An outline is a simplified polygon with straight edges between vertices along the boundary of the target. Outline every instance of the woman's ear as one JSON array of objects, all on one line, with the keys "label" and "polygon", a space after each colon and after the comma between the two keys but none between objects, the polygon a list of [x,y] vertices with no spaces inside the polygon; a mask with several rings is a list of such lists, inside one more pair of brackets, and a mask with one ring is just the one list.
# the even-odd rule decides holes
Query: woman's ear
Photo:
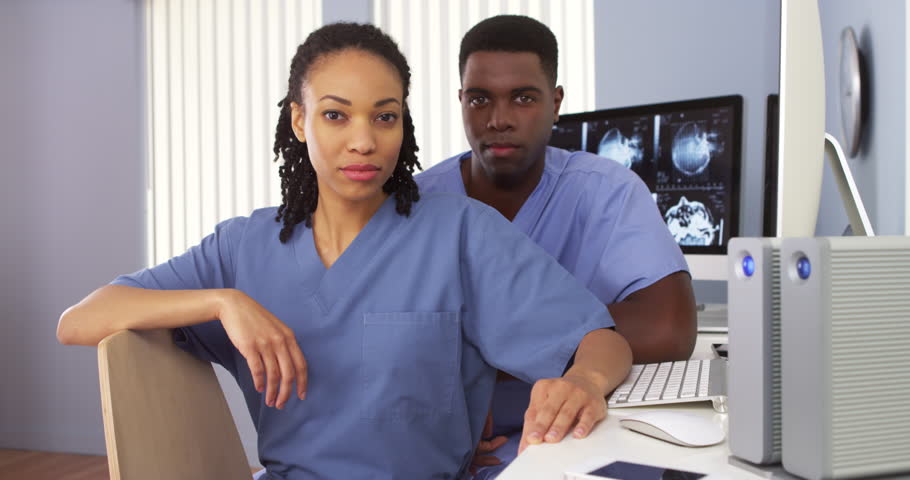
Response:
[{"label": "woman's ear", "polygon": [[291,123],[292,129],[298,140],[302,143],[306,142],[304,126],[304,114],[303,107],[295,102],[291,102]]}]

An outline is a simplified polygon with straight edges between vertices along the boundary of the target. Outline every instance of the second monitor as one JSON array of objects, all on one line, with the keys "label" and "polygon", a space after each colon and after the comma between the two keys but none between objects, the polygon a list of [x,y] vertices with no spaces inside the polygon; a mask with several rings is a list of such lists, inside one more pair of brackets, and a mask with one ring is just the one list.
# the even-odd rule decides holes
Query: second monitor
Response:
[{"label": "second monitor", "polygon": [[685,254],[695,279],[725,279],[727,241],[739,233],[742,108],[742,97],[736,95],[561,115],[553,128],[550,145],[572,151],[583,150],[605,157],[605,161],[615,161],[634,171],[648,187],[672,235]]}]

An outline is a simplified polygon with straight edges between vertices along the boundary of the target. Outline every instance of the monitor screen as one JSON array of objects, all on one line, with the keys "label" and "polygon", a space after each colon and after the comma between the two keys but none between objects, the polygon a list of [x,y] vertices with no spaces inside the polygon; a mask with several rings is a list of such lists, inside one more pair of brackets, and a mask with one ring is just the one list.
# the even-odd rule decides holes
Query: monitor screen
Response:
[{"label": "monitor screen", "polygon": [[742,97],[737,95],[562,115],[553,128],[550,145],[572,151],[584,150],[605,157],[603,161],[615,161],[634,171],[646,184],[672,235],[686,254],[725,254],[728,239],[739,234],[739,194],[741,159]]}]

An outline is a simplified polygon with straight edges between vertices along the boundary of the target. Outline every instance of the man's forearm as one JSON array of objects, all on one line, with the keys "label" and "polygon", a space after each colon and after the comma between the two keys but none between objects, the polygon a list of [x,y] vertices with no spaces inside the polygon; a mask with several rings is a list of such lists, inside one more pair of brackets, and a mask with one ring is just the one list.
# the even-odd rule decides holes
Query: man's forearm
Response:
[{"label": "man's forearm", "polygon": [[689,275],[685,272],[678,272],[668,276],[649,286],[633,293],[621,302],[607,306],[616,324],[616,330],[628,341],[632,351],[635,363],[651,363],[689,359],[694,348],[697,332],[696,323],[695,302]]}]

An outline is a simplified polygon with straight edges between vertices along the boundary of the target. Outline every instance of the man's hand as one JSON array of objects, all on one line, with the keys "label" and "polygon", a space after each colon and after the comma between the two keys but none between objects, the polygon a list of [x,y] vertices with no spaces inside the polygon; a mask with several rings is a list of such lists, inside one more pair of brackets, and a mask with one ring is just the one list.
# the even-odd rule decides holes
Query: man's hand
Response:
[{"label": "man's hand", "polygon": [[504,436],[499,436],[494,438],[490,438],[493,432],[493,427],[492,412],[489,412],[485,424],[481,439],[475,451],[470,470],[471,475],[476,475],[478,467],[500,465],[501,461],[498,457],[486,454],[491,453],[506,443],[508,439]]},{"label": "man's hand", "polygon": [[523,432],[518,452],[520,455],[527,446],[544,442],[556,443],[562,440],[568,432],[572,430],[574,438],[584,438],[591,432],[595,425],[607,416],[607,406],[600,383],[582,374],[576,374],[571,371],[561,378],[546,379],[536,382],[532,388],[530,404],[525,415]]}]

